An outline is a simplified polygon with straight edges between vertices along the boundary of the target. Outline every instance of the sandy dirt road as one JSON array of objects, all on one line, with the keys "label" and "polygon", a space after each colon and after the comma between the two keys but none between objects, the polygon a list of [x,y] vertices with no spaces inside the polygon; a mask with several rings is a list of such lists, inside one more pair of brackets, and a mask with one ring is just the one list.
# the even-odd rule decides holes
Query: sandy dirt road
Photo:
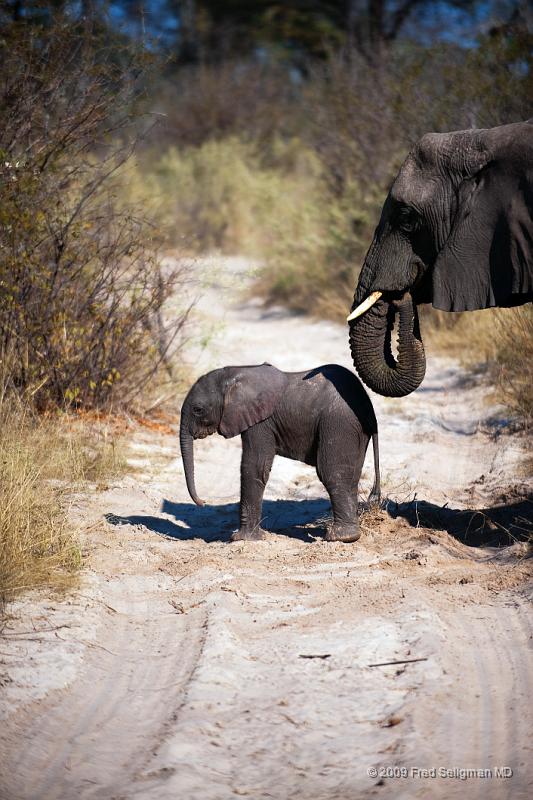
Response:
[{"label": "sandy dirt road", "polygon": [[[132,432],[132,458],[138,470],[95,497],[78,497],[72,508],[73,520],[82,525],[89,565],[79,590],[65,600],[28,596],[17,602],[0,645],[0,797],[4,800],[68,800],[75,798],[170,800],[227,800],[231,798],[334,800],[365,798],[528,798],[533,796],[533,620],[531,612],[532,565],[524,544],[497,547],[531,526],[530,484],[524,474],[524,442],[507,434],[496,410],[485,405],[486,388],[463,382],[458,364],[429,355],[428,375],[421,389],[403,401],[374,398],[380,429],[382,470],[387,509],[363,515],[361,541],[352,545],[324,542],[322,522],[330,510],[326,494],[311,467],[276,458],[264,503],[264,526],[272,531],[265,542],[227,544],[237,523],[240,441],[212,437],[196,444],[197,487],[211,505],[197,509],[185,489],[177,436],[139,429]],[[188,352],[198,374],[220,365],[269,361],[284,369],[303,369],[334,361],[350,367],[345,327],[270,309],[238,295],[249,281],[247,264],[237,259],[202,262],[202,299],[196,312],[210,343]],[[369,452],[361,494],[366,497],[373,478]],[[391,660],[409,663],[374,666]]]}]

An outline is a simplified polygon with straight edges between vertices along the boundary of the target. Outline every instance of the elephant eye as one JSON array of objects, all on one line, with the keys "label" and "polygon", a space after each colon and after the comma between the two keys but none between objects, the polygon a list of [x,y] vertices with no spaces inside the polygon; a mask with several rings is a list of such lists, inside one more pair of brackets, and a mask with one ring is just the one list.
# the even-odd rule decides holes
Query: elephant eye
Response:
[{"label": "elephant eye", "polygon": [[199,406],[193,406],[192,409],[193,414],[197,416],[201,416],[203,412],[203,408]]},{"label": "elephant eye", "polygon": [[406,232],[411,232],[417,228],[418,224],[418,216],[416,212],[411,208],[404,205],[398,212],[399,220],[399,225],[400,229]]}]

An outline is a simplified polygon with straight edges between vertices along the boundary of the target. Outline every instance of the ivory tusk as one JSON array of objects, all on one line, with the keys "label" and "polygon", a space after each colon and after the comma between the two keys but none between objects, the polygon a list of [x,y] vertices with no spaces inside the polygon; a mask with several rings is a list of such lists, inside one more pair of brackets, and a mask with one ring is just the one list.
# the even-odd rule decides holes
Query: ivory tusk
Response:
[{"label": "ivory tusk", "polygon": [[382,295],[382,291],[375,291],[368,296],[355,310],[353,310],[347,318],[347,321],[351,321],[362,315],[364,313],[376,303]]}]

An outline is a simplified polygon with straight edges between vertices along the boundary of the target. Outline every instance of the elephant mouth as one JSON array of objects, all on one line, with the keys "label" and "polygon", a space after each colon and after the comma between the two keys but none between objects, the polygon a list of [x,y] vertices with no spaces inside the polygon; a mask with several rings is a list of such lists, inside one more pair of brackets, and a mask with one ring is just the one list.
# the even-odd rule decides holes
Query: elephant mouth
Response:
[{"label": "elephant mouth", "polygon": [[195,440],[200,439],[204,439],[208,437],[217,431],[216,427],[212,426],[194,434],[193,437]]},{"label": "elephant mouth", "polygon": [[379,301],[395,306],[398,306],[405,301],[406,296],[410,291],[409,287],[402,291],[373,291],[348,315],[347,319],[348,323],[353,321],[367,312]]}]

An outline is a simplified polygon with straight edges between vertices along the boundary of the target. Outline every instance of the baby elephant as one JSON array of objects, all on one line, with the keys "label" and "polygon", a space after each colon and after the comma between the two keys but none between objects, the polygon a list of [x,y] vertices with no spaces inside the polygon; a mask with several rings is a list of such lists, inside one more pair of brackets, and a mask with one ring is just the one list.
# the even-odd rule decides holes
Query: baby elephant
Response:
[{"label": "baby elephant", "polygon": [[373,440],[375,480],[369,500],[379,502],[380,488],[377,422],[371,402],[359,379],[350,371],[338,365],[325,365],[309,371],[285,373],[267,363],[257,366],[232,366],[214,370],[199,378],[186,396],[181,412],[180,443],[188,491],[196,504],[203,505],[196,492],[194,479],[193,440],[217,432],[228,438],[242,434],[240,529],[232,535],[232,541],[262,539],[264,532],[260,527],[262,500],[275,454],[314,465],[319,478],[329,493],[333,512],[333,523],[325,534],[328,541],[355,542],[360,536],[357,515],[357,489],[369,440]]}]

